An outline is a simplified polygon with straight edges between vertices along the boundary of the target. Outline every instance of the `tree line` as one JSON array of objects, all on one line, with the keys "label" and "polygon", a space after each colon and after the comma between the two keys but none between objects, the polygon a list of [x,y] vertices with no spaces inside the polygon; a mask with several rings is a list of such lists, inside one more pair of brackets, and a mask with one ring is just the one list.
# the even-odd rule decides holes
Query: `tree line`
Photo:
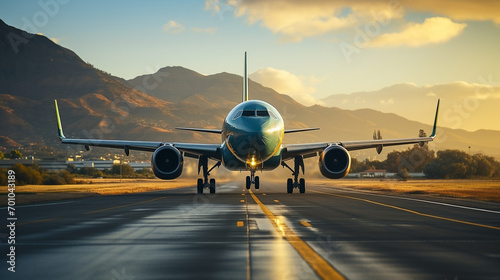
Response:
[{"label": "tree line", "polygon": [[1,150],[0,153],[0,160],[6,158],[14,159],[18,159],[22,158],[22,154],[21,151],[17,150],[13,150],[8,153],[4,154]]},{"label": "tree line", "polygon": [[351,172],[356,173],[364,171],[368,169],[381,169],[398,175],[404,178],[409,176],[408,173],[412,173],[423,172],[427,178],[436,179],[456,179],[479,178],[500,178],[500,162],[496,161],[494,157],[484,155],[480,153],[472,155],[459,150],[443,150],[436,153],[425,145],[421,146],[417,144],[403,151],[394,151],[389,153],[384,161],[366,159],[362,161],[352,158]]},{"label": "tree line", "polygon": [[[51,185],[74,184],[77,177],[90,177],[94,178],[103,177],[118,177],[121,173],[124,178],[150,178],[154,177],[151,170],[147,169],[144,169],[136,171],[128,164],[114,164],[110,169],[100,170],[93,167],[76,168],[70,163],[65,170],[55,171],[49,171],[36,164],[28,166],[21,164],[16,164],[9,168],[15,172],[16,184],[17,185]],[[7,169],[0,168],[0,185],[7,186]]]}]

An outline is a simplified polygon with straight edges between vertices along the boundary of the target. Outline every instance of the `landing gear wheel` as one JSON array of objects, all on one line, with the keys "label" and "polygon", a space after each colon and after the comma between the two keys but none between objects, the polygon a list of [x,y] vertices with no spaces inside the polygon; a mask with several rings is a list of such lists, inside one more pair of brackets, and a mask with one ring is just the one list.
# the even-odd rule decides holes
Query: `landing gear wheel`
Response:
[{"label": "landing gear wheel", "polygon": [[215,179],[211,178],[213,179],[210,179],[210,186],[209,184],[210,193],[213,194],[215,193],[215,189],[216,183]]},{"label": "landing gear wheel", "polygon": [[303,178],[301,178],[299,182],[299,192],[301,193],[305,193],[305,179]]},{"label": "landing gear wheel", "polygon": [[203,192],[204,182],[203,184],[203,179],[198,179],[197,184],[197,192],[198,194],[202,194]]},{"label": "landing gear wheel", "polygon": [[255,189],[259,189],[260,185],[260,180],[259,176],[256,176],[255,179]]},{"label": "landing gear wheel", "polygon": [[293,181],[290,177],[287,181],[287,193],[293,193]]},{"label": "landing gear wheel", "polygon": [[251,181],[250,176],[247,176],[246,179],[246,189],[250,189],[251,185]]}]

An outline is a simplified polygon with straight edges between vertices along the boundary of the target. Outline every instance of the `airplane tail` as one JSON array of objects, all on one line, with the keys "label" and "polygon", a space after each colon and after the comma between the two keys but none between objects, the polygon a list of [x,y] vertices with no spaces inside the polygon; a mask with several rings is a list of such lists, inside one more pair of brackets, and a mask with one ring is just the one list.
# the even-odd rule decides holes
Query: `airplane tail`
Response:
[{"label": "airplane tail", "polygon": [[247,52],[245,52],[244,61],[244,69],[243,86],[243,95],[242,102],[248,101],[249,100],[248,91],[248,84],[247,67]]}]

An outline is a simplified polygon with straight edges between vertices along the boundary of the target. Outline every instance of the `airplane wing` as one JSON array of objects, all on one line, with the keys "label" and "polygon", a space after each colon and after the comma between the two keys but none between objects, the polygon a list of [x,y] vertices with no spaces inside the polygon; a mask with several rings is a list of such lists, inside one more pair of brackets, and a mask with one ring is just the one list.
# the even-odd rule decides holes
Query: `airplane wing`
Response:
[{"label": "airplane wing", "polygon": [[287,160],[297,156],[309,157],[316,156],[317,153],[322,151],[329,146],[335,144],[343,147],[348,151],[372,148],[376,148],[379,153],[380,153],[383,147],[388,146],[411,144],[418,144],[422,145],[426,142],[432,141],[436,136],[437,123],[440,99],[438,100],[432,133],[429,137],[405,138],[397,139],[380,139],[372,140],[350,141],[324,142],[319,143],[297,144],[293,144],[284,146],[282,152],[282,159]]},{"label": "airplane wing", "polygon": [[58,126],[58,133],[62,143],[67,144],[75,144],[84,145],[87,150],[89,150],[91,146],[95,146],[111,148],[123,149],[128,156],[130,150],[134,150],[154,152],[159,147],[163,145],[172,145],[180,151],[185,153],[186,156],[197,158],[200,156],[205,156],[217,160],[221,160],[221,154],[220,152],[221,144],[208,144],[186,143],[168,143],[152,141],[139,141],[117,140],[87,139],[69,139],[64,136],[60,117],[58,109],[57,100],[55,100],[55,104]]}]

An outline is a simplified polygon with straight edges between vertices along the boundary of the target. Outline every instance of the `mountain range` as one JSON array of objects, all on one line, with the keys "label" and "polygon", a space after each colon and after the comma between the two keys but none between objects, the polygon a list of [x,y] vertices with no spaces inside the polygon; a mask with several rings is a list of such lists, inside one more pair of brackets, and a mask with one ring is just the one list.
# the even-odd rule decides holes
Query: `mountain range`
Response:
[{"label": "mountain range", "polygon": [[[192,127],[220,128],[227,113],[241,101],[242,76],[226,73],[203,75],[180,66],[160,68],[156,73],[137,77],[127,81],[104,72],[83,61],[73,52],[53,42],[44,36],[31,34],[7,25],[0,19],[0,146],[9,147],[39,142],[62,150],[62,146],[57,139],[54,99],[58,100],[64,131],[67,137],[192,142],[221,142],[218,135],[197,133],[175,130],[177,126]],[[283,116],[286,128],[321,127],[319,131],[286,135],[285,143],[371,139],[374,130],[380,130],[383,138],[412,137],[417,136],[420,128],[430,133],[436,98],[428,108],[424,108],[418,121],[406,119],[393,113],[385,113],[370,109],[347,110],[334,107],[313,106],[307,107],[284,95],[250,80],[249,85],[250,98],[263,100],[273,105]],[[500,130],[483,130],[474,132],[439,127],[437,141],[431,146],[435,149],[466,149],[471,145],[474,152],[481,152],[500,158],[497,139],[500,139]],[[354,153],[362,157],[375,156],[376,152],[371,150]]]},{"label": "mountain range", "polygon": [[421,121],[422,117],[433,113],[433,105],[437,98],[441,98],[441,126],[464,129],[470,131],[475,131],[479,127],[492,130],[500,130],[500,124],[497,120],[499,115],[498,110],[500,106],[500,88],[492,75],[486,75],[477,77],[478,82],[472,84],[463,81],[443,84],[418,86],[412,83],[402,83],[383,88],[377,91],[359,92],[348,94],[337,94],[321,99],[326,106],[335,106],[345,109],[354,110],[368,107],[385,113],[394,113],[411,120]]}]

